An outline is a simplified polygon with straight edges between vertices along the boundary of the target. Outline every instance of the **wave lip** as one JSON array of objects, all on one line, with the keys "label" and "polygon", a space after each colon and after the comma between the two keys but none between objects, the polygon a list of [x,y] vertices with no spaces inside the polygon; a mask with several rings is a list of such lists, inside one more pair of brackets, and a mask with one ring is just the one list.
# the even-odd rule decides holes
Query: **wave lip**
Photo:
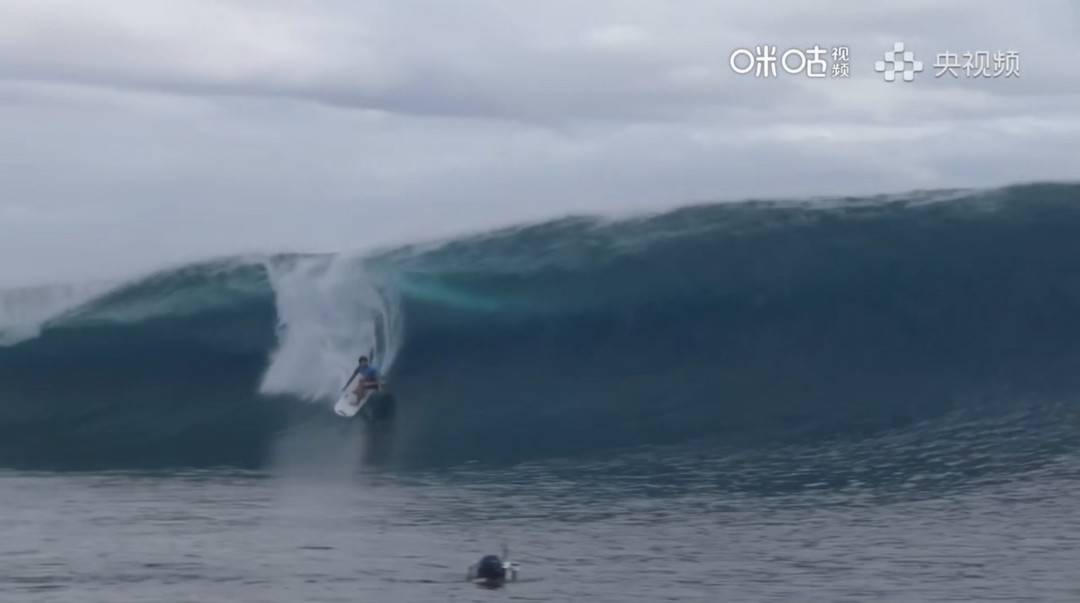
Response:
[{"label": "wave lip", "polygon": [[57,304],[34,315],[5,306],[6,339],[0,342],[0,466],[266,464],[283,433],[336,433],[341,423],[328,417],[328,407],[359,354],[375,348],[388,374],[400,407],[390,462],[426,466],[493,457],[515,461],[705,440],[752,448],[768,442],[828,442],[932,425],[952,414],[995,408],[1021,416],[1026,408],[1072,408],[1080,385],[1080,237],[1080,186],[1076,185],[1032,185],[992,190],[799,203],[754,202],[700,206],[622,221],[570,218],[422,247],[404,247],[365,257],[302,255],[252,257],[184,266],[82,296],[53,291]]},{"label": "wave lip", "polygon": [[93,283],[78,285],[58,285],[20,288],[0,291],[0,346],[9,346],[38,336],[42,327],[51,320],[98,297],[111,287],[112,283]]}]

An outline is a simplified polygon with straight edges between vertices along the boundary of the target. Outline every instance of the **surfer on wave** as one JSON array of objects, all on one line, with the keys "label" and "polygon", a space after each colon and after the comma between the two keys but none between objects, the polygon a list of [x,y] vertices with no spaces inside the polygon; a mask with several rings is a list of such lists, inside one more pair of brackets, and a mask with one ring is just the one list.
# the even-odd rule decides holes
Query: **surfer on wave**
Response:
[{"label": "surfer on wave", "polygon": [[[393,396],[386,392],[386,383],[382,381],[380,371],[371,361],[371,356],[359,356],[357,367],[342,388],[343,394],[334,406],[335,413],[343,417],[350,418],[359,414],[368,422],[381,424],[392,422],[396,411],[396,402]],[[353,389],[349,389],[355,379],[357,383]]]},{"label": "surfer on wave", "polygon": [[379,373],[378,368],[370,363],[368,356],[363,355],[358,358],[358,365],[343,388],[343,392],[358,375],[360,378],[354,391],[357,400],[362,400],[368,392],[374,392],[380,390]]}]

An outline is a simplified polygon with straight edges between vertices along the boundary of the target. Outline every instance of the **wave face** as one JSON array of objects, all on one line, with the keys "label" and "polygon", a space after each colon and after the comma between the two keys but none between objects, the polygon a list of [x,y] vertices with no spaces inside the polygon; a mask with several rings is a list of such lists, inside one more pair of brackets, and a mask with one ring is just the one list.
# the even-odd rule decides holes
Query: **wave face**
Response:
[{"label": "wave face", "polygon": [[[1040,424],[1075,425],[1080,380],[1080,185],[1030,185],[976,193],[957,192],[791,203],[752,202],[699,206],[628,221],[571,218],[423,247],[406,247],[362,258],[324,255],[247,258],[183,267],[117,286],[80,305],[8,331],[0,352],[0,465],[26,467],[265,464],[275,457],[275,442],[341,433],[328,408],[359,353],[376,349],[399,405],[388,462],[423,465],[482,460],[530,460],[661,445],[709,442],[736,449],[773,443],[857,441],[909,432],[933,433],[951,416],[987,417],[986,437],[1016,438],[1016,429],[1036,439]],[[1058,430],[1046,454],[1075,446],[1079,429]],[[1023,421],[1002,430],[1003,416]]]}]

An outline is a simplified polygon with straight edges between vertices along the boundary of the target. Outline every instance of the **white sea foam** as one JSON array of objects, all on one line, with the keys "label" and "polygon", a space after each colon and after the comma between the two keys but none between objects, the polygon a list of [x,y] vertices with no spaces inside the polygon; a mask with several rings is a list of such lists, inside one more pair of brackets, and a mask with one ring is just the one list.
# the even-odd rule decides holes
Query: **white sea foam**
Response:
[{"label": "white sea foam", "polygon": [[261,384],[260,391],[266,394],[288,394],[311,400],[335,399],[355,366],[357,357],[375,350],[377,363],[385,374],[392,364],[399,345],[401,326],[394,300],[378,288],[364,269],[362,260],[343,256],[319,256],[267,261],[266,266],[274,292],[278,317],[278,344]]}]

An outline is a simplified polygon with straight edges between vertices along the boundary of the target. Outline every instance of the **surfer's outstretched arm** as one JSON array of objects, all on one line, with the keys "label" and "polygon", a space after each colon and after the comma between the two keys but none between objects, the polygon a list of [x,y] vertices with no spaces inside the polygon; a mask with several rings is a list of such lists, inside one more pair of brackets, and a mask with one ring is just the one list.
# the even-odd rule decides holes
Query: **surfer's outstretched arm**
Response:
[{"label": "surfer's outstretched arm", "polygon": [[341,391],[343,392],[347,390],[349,386],[355,378],[360,371],[359,366],[352,374],[343,387]]}]

